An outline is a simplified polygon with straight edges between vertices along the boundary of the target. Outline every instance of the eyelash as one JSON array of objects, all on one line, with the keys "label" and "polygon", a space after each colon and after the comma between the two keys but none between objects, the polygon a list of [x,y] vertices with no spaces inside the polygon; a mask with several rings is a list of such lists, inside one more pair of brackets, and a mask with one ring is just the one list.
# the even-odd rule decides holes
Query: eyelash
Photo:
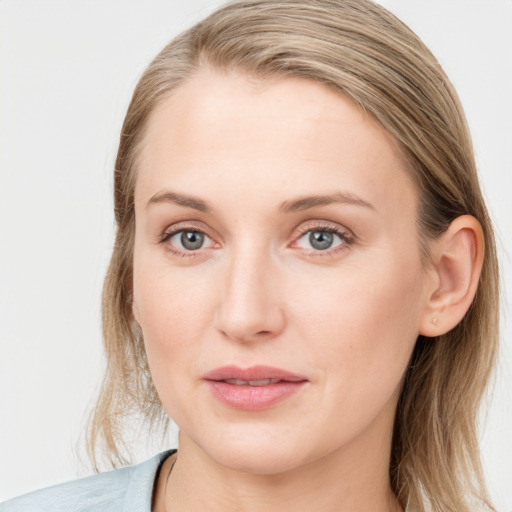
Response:
[{"label": "eyelash", "polygon": [[[291,246],[292,247],[305,235],[312,232],[324,232],[331,233],[339,237],[342,242],[341,244],[331,249],[321,250],[312,249],[308,251],[308,256],[319,257],[326,257],[331,256],[347,249],[354,243],[355,239],[354,235],[347,230],[328,224],[323,224],[308,224],[299,228],[299,232]],[[195,226],[179,225],[173,228],[169,231],[165,231],[160,238],[159,243],[165,246],[168,251],[174,255],[181,257],[196,257],[200,255],[200,249],[196,250],[183,251],[173,246],[167,242],[175,235],[182,232],[190,232],[199,233],[212,240],[206,231]]]},{"label": "eyelash", "polygon": [[324,250],[316,250],[312,249],[308,251],[308,256],[319,257],[327,257],[332,256],[340,252],[348,249],[355,242],[355,238],[353,234],[347,230],[330,224],[324,224],[320,223],[318,224],[307,224],[299,228],[299,234],[293,243],[294,245],[305,235],[312,232],[322,232],[331,233],[339,237],[342,243],[336,247]]},{"label": "eyelash", "polygon": [[165,231],[162,235],[160,239],[160,243],[165,246],[166,250],[167,250],[174,255],[181,257],[197,257],[199,254],[199,250],[195,251],[183,251],[171,245],[168,241],[175,235],[182,232],[190,232],[199,233],[207,237],[211,240],[212,238],[203,230],[195,226],[179,225],[174,227],[169,231]]}]

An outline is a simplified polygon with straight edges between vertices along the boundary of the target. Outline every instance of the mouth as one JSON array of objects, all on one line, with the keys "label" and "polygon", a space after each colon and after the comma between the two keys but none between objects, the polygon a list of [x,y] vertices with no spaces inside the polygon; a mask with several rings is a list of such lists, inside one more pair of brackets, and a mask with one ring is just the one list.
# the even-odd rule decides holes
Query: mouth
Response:
[{"label": "mouth", "polygon": [[264,366],[255,366],[246,369],[242,369],[235,366],[226,366],[207,373],[203,378],[208,385],[213,396],[224,405],[240,410],[255,411],[267,409],[285,400],[300,391],[308,382],[307,378],[279,368]]},{"label": "mouth", "polygon": [[284,382],[279,379],[268,379],[256,380],[252,380],[246,381],[248,380],[234,379],[226,379],[221,381],[224,382],[240,386],[248,385],[251,386],[263,386],[271,384],[274,384],[278,382]]}]

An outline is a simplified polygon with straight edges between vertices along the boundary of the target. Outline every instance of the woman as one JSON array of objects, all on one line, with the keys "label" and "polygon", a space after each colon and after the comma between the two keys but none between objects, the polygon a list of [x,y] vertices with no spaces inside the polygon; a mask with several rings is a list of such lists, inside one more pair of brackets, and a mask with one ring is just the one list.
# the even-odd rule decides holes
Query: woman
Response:
[{"label": "woman", "polygon": [[413,33],[385,10],[367,1],[251,1],[229,4],[174,40],[153,61],[137,85],[122,131],[115,173],[116,242],[104,290],[104,334],[109,365],[90,430],[90,453],[103,452],[115,463],[123,460],[121,426],[127,411],[139,409],[152,426],[172,417],[180,428],[179,454],[167,452],[142,465],[67,484],[6,503],[1,510],[118,510],[122,503],[126,510],[361,510],[458,510],[490,509],[480,468],[475,429],[477,407],[494,363],[497,340],[498,275],[492,229],[479,188],[468,130],[455,92],[435,59]]}]

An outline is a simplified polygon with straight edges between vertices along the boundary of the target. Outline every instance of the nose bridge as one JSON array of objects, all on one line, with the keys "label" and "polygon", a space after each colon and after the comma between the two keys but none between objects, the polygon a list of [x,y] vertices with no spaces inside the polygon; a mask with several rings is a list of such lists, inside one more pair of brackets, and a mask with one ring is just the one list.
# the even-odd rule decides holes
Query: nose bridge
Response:
[{"label": "nose bridge", "polygon": [[241,341],[247,341],[272,337],[281,332],[284,324],[284,317],[280,302],[280,294],[275,278],[275,262],[269,251],[256,247],[253,242],[239,244],[230,251],[223,276],[222,291],[217,314],[217,328],[227,337]]}]

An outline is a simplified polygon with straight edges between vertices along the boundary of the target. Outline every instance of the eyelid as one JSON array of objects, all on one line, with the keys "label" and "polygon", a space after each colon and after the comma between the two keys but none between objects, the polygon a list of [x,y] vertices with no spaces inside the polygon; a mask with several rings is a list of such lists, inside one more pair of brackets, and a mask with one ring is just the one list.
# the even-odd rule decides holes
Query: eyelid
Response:
[{"label": "eyelid", "polygon": [[341,235],[347,239],[352,241],[356,238],[354,234],[347,228],[339,224],[328,221],[318,220],[308,221],[302,224],[297,228],[297,232],[293,235],[294,240],[299,238],[306,233],[312,231],[323,231],[332,232]]},{"label": "eyelid", "polygon": [[332,233],[338,236],[344,243],[334,247],[325,250],[303,249],[309,255],[315,257],[329,257],[346,250],[356,241],[355,235],[348,229],[336,223],[328,221],[315,220],[306,222],[300,225],[293,237],[293,242],[288,246],[295,249],[302,249],[297,246],[298,241],[306,234],[309,232],[318,231],[323,231]]},{"label": "eyelid", "polygon": [[167,239],[171,236],[181,231],[192,231],[201,233],[207,236],[214,241],[215,237],[211,234],[211,230],[205,228],[203,223],[196,221],[181,221],[174,224],[167,226],[160,235],[160,239]]},{"label": "eyelid", "polygon": [[[195,221],[183,221],[169,226],[160,234],[158,242],[166,247],[168,251],[175,255],[183,257],[197,257],[203,255],[205,250],[216,248],[220,245],[208,230],[197,224],[203,224]],[[196,250],[184,250],[169,243],[170,240],[173,236],[182,231],[188,231],[200,233],[209,239],[213,243],[213,247],[202,247]]]}]

